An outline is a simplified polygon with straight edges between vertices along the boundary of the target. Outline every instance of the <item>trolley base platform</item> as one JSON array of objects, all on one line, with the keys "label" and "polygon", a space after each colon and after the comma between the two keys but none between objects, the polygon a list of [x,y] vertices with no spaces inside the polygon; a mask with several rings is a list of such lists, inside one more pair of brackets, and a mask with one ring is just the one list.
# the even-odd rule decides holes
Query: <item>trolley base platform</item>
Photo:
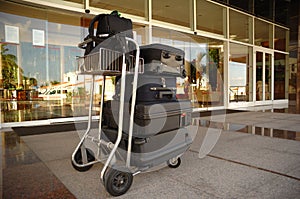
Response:
[{"label": "trolley base platform", "polygon": [[[145,168],[150,168],[161,164],[166,162],[170,159],[180,156],[182,154],[188,149],[192,142],[192,138],[187,128],[181,128],[176,130],[166,132],[155,135],[148,138],[141,138],[133,137],[132,143],[131,162],[131,166],[142,169]],[[103,133],[102,138],[109,142],[109,141],[113,143],[116,141],[118,132],[115,129],[103,128]],[[127,154],[128,136],[123,132],[123,137],[121,141],[117,152],[121,155],[120,159],[124,158],[125,160]]]}]

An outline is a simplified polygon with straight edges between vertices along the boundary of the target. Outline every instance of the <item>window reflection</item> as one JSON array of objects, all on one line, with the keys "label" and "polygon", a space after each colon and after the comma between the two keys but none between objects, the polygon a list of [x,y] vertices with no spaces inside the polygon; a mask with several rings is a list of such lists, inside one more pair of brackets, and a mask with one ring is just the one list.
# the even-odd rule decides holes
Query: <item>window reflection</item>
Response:
[{"label": "window reflection", "polygon": [[264,89],[264,85],[265,85],[263,80],[264,68],[264,63],[263,61],[264,57],[264,53],[262,52],[257,51],[256,54],[256,87],[256,101],[261,101],[263,100],[264,92],[263,92],[265,88]]},{"label": "window reflection", "polygon": [[286,29],[278,27],[279,26],[275,26],[275,32],[274,45],[276,46],[274,46],[276,50],[286,51],[287,47],[287,37],[286,39],[288,31]]},{"label": "window reflection", "polygon": [[[75,70],[76,72],[76,56],[82,55],[82,51],[78,49],[77,45],[82,38],[82,29],[80,26],[81,21],[80,16],[64,13],[63,18],[60,13],[50,11],[44,12],[39,12],[38,9],[31,9],[33,13],[39,13],[38,18],[30,18],[30,12],[23,12],[27,16],[22,16],[0,12],[0,19],[1,58],[8,57],[12,58],[8,67],[10,72],[10,79],[1,73],[2,79],[0,91],[1,97],[7,100],[1,101],[1,115],[2,122],[13,122],[61,117],[70,117],[76,114],[73,107],[82,106],[82,103],[77,104],[72,101],[73,96],[78,95],[78,91]],[[20,38],[19,43],[6,43],[5,32],[5,25],[8,24],[13,27],[18,27]],[[12,4],[16,12],[29,7],[24,7],[16,4]],[[4,66],[4,61],[2,58],[1,67],[1,72]],[[83,115],[87,113],[87,110],[77,113]],[[42,17],[47,15],[47,19]],[[6,84],[7,80],[11,84]],[[84,99],[87,96],[83,95]]]},{"label": "window reflection", "polygon": [[225,37],[226,31],[225,32],[226,27],[226,9],[223,7],[215,4],[211,2],[207,2],[206,0],[197,0],[196,5],[197,5],[196,9],[197,17],[196,15],[197,25],[197,29],[200,30],[211,32],[217,34],[224,35]]},{"label": "window reflection", "polygon": [[146,9],[147,11],[146,2],[148,1],[144,0],[121,0],[123,1],[115,0],[108,0],[110,1],[104,0],[90,0],[90,6],[94,7],[99,8],[110,10],[117,10],[122,13],[125,13],[134,15],[142,17],[146,17]]},{"label": "window reflection", "polygon": [[174,0],[170,1],[152,0],[152,17],[153,19],[178,25],[184,26],[186,27],[190,27],[190,12],[191,12],[190,8],[191,8],[190,1]]},{"label": "window reflection", "polygon": [[[274,8],[275,1],[273,0],[254,0],[254,13],[259,16],[265,18],[272,20],[273,20],[273,16]],[[279,0],[275,0],[277,1]]]},{"label": "window reflection", "polygon": [[255,0],[242,0],[244,1],[236,0],[228,0],[230,5],[232,5],[234,7],[241,9],[245,11],[252,12],[253,10],[253,1]]},{"label": "window reflection", "polygon": [[286,77],[286,71],[285,73],[286,67],[286,59],[287,59],[285,54],[278,53],[274,53],[274,99],[285,99],[287,98],[285,94],[286,92],[285,85],[286,85],[285,81]]},{"label": "window reflection", "polygon": [[[1,122],[14,122],[54,118],[81,116],[88,114],[88,98],[91,94],[89,90],[91,78],[87,76],[76,76],[77,65],[76,56],[83,56],[83,51],[76,46],[87,34],[86,26],[89,24],[90,18],[70,13],[60,13],[56,11],[47,10],[47,13],[42,13],[48,17],[44,19],[38,19],[0,12],[0,22],[1,56],[5,54],[12,59],[14,67],[10,67],[11,78],[4,77],[0,82],[0,97],[4,99],[1,103]],[[18,27],[21,35],[19,43],[5,43],[5,24],[12,26]],[[137,41],[141,45],[147,43],[145,26],[134,25],[134,29]],[[95,99],[99,101],[100,87],[102,79],[98,78],[95,82]],[[44,35],[44,43],[34,38],[32,30],[37,30]],[[15,6],[15,11],[21,10],[23,6]],[[112,79],[108,79],[107,87],[112,85]],[[97,113],[97,108],[95,108],[93,114]],[[106,90],[113,92],[111,87]],[[0,66],[3,68],[3,61]],[[35,39],[36,43],[32,42]]]},{"label": "window reflection", "polygon": [[252,48],[245,46],[231,43],[230,46],[230,50],[229,73],[229,101],[231,102],[246,101],[253,101],[253,88],[252,77],[253,73],[252,58]]},{"label": "window reflection", "polygon": [[230,10],[229,21],[229,29],[230,39],[242,42],[248,43],[252,43],[252,17],[250,17],[246,15],[236,11]]},{"label": "window reflection", "polygon": [[223,42],[217,40],[209,39],[197,36],[183,34],[175,31],[159,28],[153,28],[153,42],[157,42],[173,46],[181,49],[185,51],[185,68],[187,72],[187,76],[186,80],[189,82],[190,86],[189,95],[190,99],[194,102],[194,107],[204,107],[219,106],[223,105]]},{"label": "window reflection", "polygon": [[255,19],[255,45],[264,47],[268,48],[272,48],[273,46],[273,38],[272,40],[273,30],[272,25],[264,21],[257,19]]},{"label": "window reflection", "polygon": [[271,66],[272,62],[272,58],[271,54],[265,53],[265,100],[271,100],[272,94],[272,68]]}]

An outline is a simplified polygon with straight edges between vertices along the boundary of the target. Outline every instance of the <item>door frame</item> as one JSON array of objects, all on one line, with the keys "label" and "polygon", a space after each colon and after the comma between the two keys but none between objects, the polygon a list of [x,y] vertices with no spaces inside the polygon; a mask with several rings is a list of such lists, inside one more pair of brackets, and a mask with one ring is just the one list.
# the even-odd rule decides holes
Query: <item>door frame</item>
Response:
[{"label": "door frame", "polygon": [[[254,47],[253,50],[253,99],[254,105],[261,105],[272,104],[272,103],[274,99],[274,51],[272,50],[260,47]],[[256,92],[257,88],[256,79],[257,66],[256,57],[257,52],[259,52],[263,54],[263,58],[262,69],[262,84],[263,82],[262,89],[263,89],[262,92],[263,96],[262,100],[257,101],[256,98]],[[271,56],[271,68],[270,66],[271,72],[271,95],[269,100],[266,100],[265,93],[265,87],[266,79],[265,81],[266,63],[266,54],[270,54]]]}]

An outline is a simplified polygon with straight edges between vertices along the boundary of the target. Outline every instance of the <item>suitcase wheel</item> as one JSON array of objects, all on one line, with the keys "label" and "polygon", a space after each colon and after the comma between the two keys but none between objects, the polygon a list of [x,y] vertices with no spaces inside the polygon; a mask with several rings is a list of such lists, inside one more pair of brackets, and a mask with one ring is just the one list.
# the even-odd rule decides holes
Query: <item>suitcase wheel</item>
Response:
[{"label": "suitcase wheel", "polygon": [[128,191],[132,184],[133,178],[133,177],[132,173],[130,173],[113,169],[112,168],[108,168],[105,173],[103,180],[104,186],[106,190],[110,195],[115,196],[119,196],[124,194]]},{"label": "suitcase wheel", "polygon": [[[83,164],[81,151],[79,148],[76,153],[74,159],[77,164]],[[72,164],[73,168],[74,168],[78,171],[83,172],[88,170],[94,165],[83,166],[85,167],[79,167],[74,164],[72,160]],[[90,162],[95,160],[95,158],[93,154],[92,150],[88,149],[86,149],[87,157],[87,161]]]},{"label": "suitcase wheel", "polygon": [[181,162],[181,158],[179,156],[178,158],[176,157],[174,158],[173,158],[167,161],[167,165],[171,168],[176,168],[180,166]]}]

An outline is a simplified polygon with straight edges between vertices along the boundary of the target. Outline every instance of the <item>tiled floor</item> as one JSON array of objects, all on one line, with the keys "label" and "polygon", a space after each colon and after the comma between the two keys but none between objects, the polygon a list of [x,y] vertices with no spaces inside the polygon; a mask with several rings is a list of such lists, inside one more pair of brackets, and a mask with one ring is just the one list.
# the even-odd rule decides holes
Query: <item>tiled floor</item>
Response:
[{"label": "tiled floor", "polygon": [[[135,176],[134,182],[131,189],[120,198],[168,198],[246,198],[297,198],[300,192],[300,172],[299,168],[300,152],[300,141],[274,138],[267,136],[258,136],[254,133],[240,130],[251,129],[248,125],[253,125],[260,129],[268,127],[274,123],[273,127],[280,127],[286,130],[299,129],[300,116],[278,113],[267,113],[243,112],[230,114],[225,116],[217,115],[213,117],[203,117],[198,120],[199,124],[209,122],[208,126],[200,126],[196,137],[190,149],[182,156],[182,165],[175,170],[166,167],[156,171]],[[84,199],[107,198],[111,197],[100,182],[100,172],[103,164],[94,165],[92,169],[86,172],[79,172],[72,168],[71,161],[71,155],[79,140],[79,135],[86,130],[55,132],[44,134],[35,134],[24,136],[20,136],[10,129],[0,131],[0,141],[1,147],[0,156],[1,170],[0,174],[2,198],[6,199],[25,198],[80,198]],[[212,135],[215,130],[219,137],[217,143],[209,154],[204,158],[199,158],[203,140],[206,135]],[[235,128],[223,129],[224,125],[219,126],[223,121]]]},{"label": "tiled floor", "polygon": [[1,143],[2,153],[2,194],[3,198],[13,199],[16,198],[75,198],[74,196],[49,169],[36,155],[20,138],[16,133],[12,132],[1,133],[2,145]]}]

